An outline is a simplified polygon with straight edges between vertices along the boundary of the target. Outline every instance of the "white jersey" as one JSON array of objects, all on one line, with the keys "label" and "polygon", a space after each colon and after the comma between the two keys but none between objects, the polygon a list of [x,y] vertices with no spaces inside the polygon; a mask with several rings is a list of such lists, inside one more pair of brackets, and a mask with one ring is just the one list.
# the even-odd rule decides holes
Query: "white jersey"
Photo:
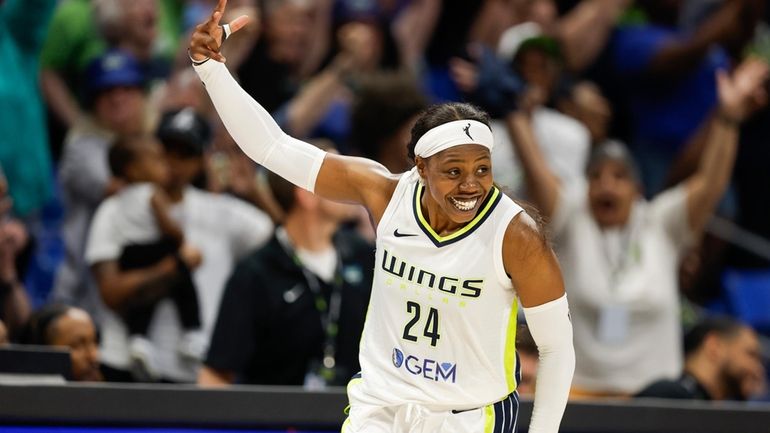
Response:
[{"label": "white jersey", "polygon": [[421,215],[420,200],[424,188],[415,169],[402,175],[377,229],[377,247],[373,287],[367,318],[361,340],[360,355],[362,378],[357,400],[364,404],[389,405],[416,403],[439,409],[462,409],[479,407],[501,400],[514,391],[516,384],[515,334],[518,304],[511,282],[503,267],[502,248],[505,231],[511,221],[522,209],[495,187],[490,191],[475,218],[464,227],[448,236],[438,236]]}]

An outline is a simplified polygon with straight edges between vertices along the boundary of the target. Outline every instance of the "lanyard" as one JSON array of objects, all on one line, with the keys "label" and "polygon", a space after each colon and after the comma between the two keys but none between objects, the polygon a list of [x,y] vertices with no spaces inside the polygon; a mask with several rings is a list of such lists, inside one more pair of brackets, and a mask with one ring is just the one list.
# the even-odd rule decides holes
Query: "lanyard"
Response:
[{"label": "lanyard", "polygon": [[605,257],[606,264],[610,271],[609,282],[609,289],[612,293],[616,293],[621,276],[631,262],[638,262],[641,253],[638,236],[642,223],[634,213],[634,208],[629,218],[628,225],[621,229],[619,250],[613,252],[607,243],[606,234],[602,234],[602,238],[599,242]]},{"label": "lanyard", "polygon": [[337,254],[335,273],[331,285],[331,294],[328,304],[323,295],[318,277],[306,268],[297,254],[285,229],[282,225],[276,229],[276,236],[280,245],[301,271],[308,287],[314,296],[314,305],[319,314],[325,334],[323,366],[328,369],[333,369],[336,364],[336,337],[338,333],[338,324],[341,308],[342,287],[343,285],[341,257]]}]

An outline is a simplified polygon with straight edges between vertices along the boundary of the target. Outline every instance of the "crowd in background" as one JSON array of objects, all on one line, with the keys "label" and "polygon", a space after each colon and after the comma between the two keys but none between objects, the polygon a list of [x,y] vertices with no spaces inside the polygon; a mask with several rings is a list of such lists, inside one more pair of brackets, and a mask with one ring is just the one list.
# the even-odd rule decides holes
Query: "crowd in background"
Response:
[{"label": "crowd in background", "polygon": [[[432,103],[468,100],[490,113],[496,142],[493,171],[500,188],[543,218],[560,261],[571,306],[577,362],[573,396],[769,399],[766,370],[770,361],[770,115],[766,94],[770,48],[770,7],[761,0],[230,0],[224,22],[245,13],[253,19],[223,45],[228,67],[248,93],[267,109],[286,132],[329,151],[375,159],[396,174],[412,168],[406,147],[415,117]],[[0,0],[0,198],[0,342],[69,347],[75,380],[166,382],[290,384],[309,388],[344,384],[358,369],[357,346],[367,307],[374,262],[373,229],[363,209],[323,200],[264,171],[242,153],[222,125],[190,63],[186,49],[190,30],[212,12],[214,0]],[[536,348],[521,330],[519,347],[524,371],[522,391],[530,388],[537,365]]]}]

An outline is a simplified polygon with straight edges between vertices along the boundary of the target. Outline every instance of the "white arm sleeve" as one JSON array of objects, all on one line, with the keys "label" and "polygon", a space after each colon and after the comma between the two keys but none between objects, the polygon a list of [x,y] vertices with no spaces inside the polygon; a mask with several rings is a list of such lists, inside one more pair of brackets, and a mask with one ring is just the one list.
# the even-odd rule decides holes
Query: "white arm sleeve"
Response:
[{"label": "white arm sleeve", "polygon": [[307,190],[313,192],[317,176],[324,159],[325,152],[312,145],[293,138],[284,133],[266,110],[241,88],[224,65],[218,61],[209,60],[202,64],[194,66],[227,130],[242,150],[253,160],[294,184]]},{"label": "white arm sleeve", "polygon": [[567,402],[572,379],[575,367],[575,357],[573,345],[573,335],[566,294],[560,298],[538,306],[523,309],[530,332],[538,348],[539,354],[539,359],[534,406],[529,429],[529,433],[557,433]]}]

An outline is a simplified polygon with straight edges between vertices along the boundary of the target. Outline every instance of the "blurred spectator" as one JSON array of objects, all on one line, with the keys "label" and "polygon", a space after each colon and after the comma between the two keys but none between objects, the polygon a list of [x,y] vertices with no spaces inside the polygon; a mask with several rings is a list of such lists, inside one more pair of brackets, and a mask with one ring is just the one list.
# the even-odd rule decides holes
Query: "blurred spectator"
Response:
[{"label": "blurred spectator", "polygon": [[8,333],[6,328],[1,319],[0,322],[0,347],[6,346],[10,344],[10,341],[8,337]]},{"label": "blurred spectator", "polygon": [[518,361],[520,364],[520,379],[517,383],[516,390],[521,396],[534,396],[539,360],[539,354],[538,349],[526,325],[519,324],[516,334],[516,349],[518,356]]},{"label": "blurred spectator", "polygon": [[[119,323],[127,328],[127,337],[145,335],[160,299],[172,298],[175,290],[189,280],[189,271],[201,263],[200,252],[191,248],[168,251],[161,242],[162,234],[153,205],[156,186],[149,183],[136,183],[125,187],[102,203],[95,214],[88,239],[86,258],[92,265],[101,296],[105,304],[122,318]],[[110,151],[110,163],[116,175],[128,181],[166,181],[167,173],[160,146],[152,137],[134,136],[117,140]],[[108,332],[110,321],[114,316],[105,312],[104,335],[105,363],[117,372],[109,371],[108,380],[131,372],[136,380],[147,381],[158,380],[161,375],[151,343],[143,338],[130,339],[126,349],[131,362],[126,366],[115,363],[109,350],[115,343]],[[144,251],[145,257],[136,257],[135,250],[153,243],[156,251]],[[138,262],[142,258],[156,260]],[[172,242],[172,248],[180,246]]]},{"label": "blurred spectator", "polygon": [[411,75],[390,72],[373,75],[362,81],[353,103],[351,115],[351,144],[362,156],[381,162],[391,173],[400,173],[408,170],[412,165],[407,156],[407,145],[413,124],[418,114],[427,107],[427,99],[420,91]]},{"label": "blurred spectator", "polygon": [[[770,171],[767,166],[770,159],[770,148],[767,144],[770,137],[770,108],[765,108],[747,123],[741,132],[741,145],[738,156],[734,178],[736,188],[739,211],[736,222],[740,227],[758,236],[762,239],[770,239],[770,201],[756,198],[767,195],[767,185],[770,185]],[[745,269],[770,269],[770,259],[740,248],[733,248],[728,257],[728,263],[732,266]]]},{"label": "blurred spectator", "polygon": [[[152,268],[162,262],[171,259],[175,264],[175,271],[163,283],[138,293],[127,300],[117,309],[111,301],[110,306],[120,315],[126,325],[130,339],[129,345],[133,371],[136,377],[146,380],[158,379],[159,374],[154,367],[153,345],[146,339],[149,326],[159,301],[165,298],[172,300],[178,312],[183,330],[188,333],[200,328],[200,307],[190,271],[201,264],[201,253],[196,247],[185,243],[184,234],[176,221],[170,217],[170,203],[164,188],[169,181],[169,173],[160,144],[152,136],[136,135],[119,139],[112,146],[109,153],[110,168],[113,175],[126,184],[116,195],[117,213],[131,214],[138,197],[149,198],[153,220],[147,220],[146,215],[136,215],[133,222],[137,225],[124,229],[126,245],[122,248],[118,262],[118,270],[128,272]],[[142,203],[140,208],[146,208],[146,203]]]},{"label": "blurred spectator", "polygon": [[77,308],[59,304],[51,304],[44,307],[34,313],[30,319],[25,343],[29,344],[62,347],[69,350],[72,367],[72,378],[76,381],[102,381],[103,377],[100,368],[100,358],[96,330],[91,318],[86,311]]},{"label": "blurred spectator", "polygon": [[[198,293],[201,309],[202,330],[190,347],[185,348],[186,352],[194,354],[198,361],[204,356],[215,324],[220,302],[226,281],[236,262],[251,251],[267,242],[273,229],[273,224],[267,215],[246,202],[225,194],[213,194],[193,186],[203,174],[204,156],[211,139],[210,126],[200,115],[190,108],[167,112],[163,115],[157,133],[164,147],[167,162],[171,171],[171,180],[166,189],[170,204],[170,214],[181,223],[187,240],[200,248],[204,258],[201,266],[193,274]],[[195,380],[196,371],[189,375],[191,381]]]},{"label": "blurred spectator", "polygon": [[[617,20],[634,0],[583,0],[561,16],[557,15],[556,5],[563,6],[564,1],[543,0],[531,1],[527,0],[514,2],[519,4],[530,5],[527,16],[528,25],[541,33],[555,38],[559,43],[564,59],[566,69],[575,73],[579,73],[592,65],[603,51],[614,29]],[[501,40],[501,48],[508,34],[504,34]],[[511,30],[516,30],[518,26]]]},{"label": "blurred spectator", "polygon": [[[224,284],[234,262],[246,253],[264,242],[273,227],[266,216],[251,206],[231,197],[204,192],[190,185],[202,174],[203,155],[211,137],[206,121],[190,108],[164,114],[157,133],[165,151],[165,159],[171,174],[165,189],[168,200],[168,214],[181,226],[185,241],[200,248],[203,262],[192,273],[200,304],[202,330],[193,337],[186,338],[177,309],[169,299],[163,299],[158,303],[149,326],[148,338],[152,346],[148,365],[165,381],[194,382],[199,360],[205,350],[215,318]],[[113,308],[121,308],[136,294],[153,290],[178,268],[175,258],[165,259],[152,267],[133,271],[120,271],[118,263],[121,252],[128,242],[127,231],[134,227],[154,224],[155,219],[150,202],[153,190],[149,188],[135,189],[136,195],[111,197],[102,204],[93,221],[86,250],[86,261],[92,265],[106,303]],[[121,319],[109,310],[104,316],[102,344],[104,363],[125,377],[131,365],[128,331]],[[130,199],[135,205],[122,207],[129,212],[118,212],[118,199]]]},{"label": "blurred spectator", "polygon": [[587,180],[565,184],[553,174],[538,147],[529,115],[524,112],[515,113],[507,119],[524,168],[530,195],[550,223],[570,299],[577,361],[574,385],[576,394],[599,395],[631,395],[656,378],[678,376],[682,366],[677,271],[682,254],[696,241],[727,185],[732,169],[738,141],[738,126],[766,99],[764,84],[768,71],[767,65],[755,59],[746,60],[730,77],[722,72],[719,77],[719,109],[708,122],[708,133],[698,136],[705,141],[698,171],[679,185],[662,193],[649,203],[642,199],[637,169],[628,151],[618,142],[608,142],[594,149],[586,169]]},{"label": "blurred spectator", "polygon": [[13,340],[17,339],[20,331],[25,325],[31,310],[30,300],[23,284],[18,277],[16,266],[16,260],[19,243],[27,237],[22,224],[12,221],[1,223],[0,232],[0,319],[6,323],[9,338]]},{"label": "blurred spectator", "polygon": [[395,43],[399,60],[399,68],[412,72],[415,76],[419,76],[423,71],[426,49],[434,30],[440,13],[445,4],[451,4],[437,0],[404,0],[402,1],[380,1],[384,10],[390,6],[391,10],[385,12],[387,17],[385,21],[381,26],[388,29]]},{"label": "blurred spectator", "polygon": [[748,326],[728,317],[716,317],[703,320],[687,333],[684,340],[685,356],[684,372],[677,380],[662,380],[652,383],[635,396],[645,397],[710,400],[747,400],[760,394],[764,388],[766,376],[761,357],[761,347],[756,333]]},{"label": "blurred spectator", "polygon": [[65,258],[57,273],[53,293],[54,299],[85,309],[100,323],[103,306],[96,287],[84,259],[86,237],[94,212],[103,198],[116,192],[121,186],[119,181],[110,175],[107,155],[112,142],[118,135],[130,135],[149,131],[149,123],[146,117],[146,95],[144,90],[145,78],[133,56],[121,51],[110,51],[90,63],[86,74],[89,98],[89,114],[79,119],[76,125],[68,133],[59,167],[59,174],[65,211],[62,232],[65,248]]},{"label": "blurred spectator", "polygon": [[374,256],[370,245],[351,232],[338,230],[340,223],[357,215],[356,207],[326,200],[309,193],[270,173],[269,182],[277,200],[286,211],[284,225],[278,228],[269,243],[240,262],[228,281],[208,354],[198,379],[199,385],[212,386],[234,383],[298,385],[314,388],[330,385],[344,385],[358,369],[358,346],[369,298]]},{"label": "blurred spectator", "polygon": [[[371,35],[369,50],[373,51],[369,57],[368,69],[377,69],[384,70],[403,69],[417,73],[427,36],[432,28],[430,25],[431,19],[427,14],[437,14],[440,1],[432,0],[336,0],[334,4],[332,29],[339,39],[345,39],[347,33],[354,29],[362,29]],[[335,46],[334,51],[338,50],[340,46]]]},{"label": "blurred spectator", "polygon": [[[543,36],[554,39],[560,47],[565,69],[571,72],[581,72],[592,64],[603,50],[618,18],[633,0],[583,0],[560,17],[557,6],[561,6],[564,2],[551,0],[515,0],[511,1],[487,0],[483,2],[467,2],[456,4],[444,2],[440,19],[427,54],[429,65],[429,88],[441,98],[458,99],[459,95],[443,82],[441,67],[452,57],[462,57],[467,43],[477,43],[494,51],[506,62],[511,60],[524,40],[534,37]],[[465,26],[470,26],[466,35]]]},{"label": "blurred spectator", "polygon": [[41,57],[41,83],[43,92],[51,114],[49,121],[54,151],[58,154],[59,146],[68,129],[74,126],[87,107],[88,78],[84,73],[91,61],[109,49],[119,48],[132,54],[137,60],[149,81],[168,76],[170,64],[178,49],[178,43],[181,30],[179,21],[180,9],[177,0],[142,0],[134,1],[112,0],[66,0],[60,2],[54,15]]},{"label": "blurred spectator", "polygon": [[150,80],[161,80],[167,78],[171,70],[172,60],[179,49],[179,23],[164,30],[161,26],[161,13],[160,0],[94,0],[94,4],[98,29],[110,49],[120,49],[132,54],[138,61],[145,76]]},{"label": "blurred spectator", "polygon": [[2,170],[0,168],[0,321],[7,323],[6,337],[12,340],[16,340],[26,323],[31,310],[29,297],[22,282],[28,256],[31,249],[31,242],[27,230],[20,221],[11,217],[14,202],[8,196],[8,185]]},{"label": "blurred spectator", "polygon": [[[262,34],[242,63],[236,65],[243,88],[256,99],[262,101],[265,108],[271,112],[282,127],[296,137],[323,137],[331,139],[345,148],[350,126],[348,116],[351,93],[348,85],[357,74],[374,69],[378,64],[380,52],[376,33],[369,25],[359,22],[351,22],[340,28],[333,36],[328,22],[331,18],[331,1],[325,0],[314,4],[300,0],[271,0],[263,3]],[[339,51],[329,59],[325,67],[318,71],[319,61],[314,61],[317,51],[324,50],[323,57],[328,49],[328,41],[335,37],[339,44]],[[308,62],[316,65],[309,69]]]},{"label": "blurred spectator", "polygon": [[640,166],[645,195],[650,196],[662,190],[669,165],[717,103],[717,89],[714,77],[717,70],[729,66],[729,58],[724,48],[726,44],[741,45],[748,41],[744,29],[752,28],[759,16],[749,17],[751,0],[727,1],[692,32],[683,32],[678,27],[682,1],[646,0],[638,3],[648,19],[647,23],[619,27],[611,42],[611,57],[617,80],[623,83],[633,121],[630,143]]},{"label": "blurred spectator", "polygon": [[156,107],[162,112],[190,107],[201,113],[207,113],[211,103],[204,96],[205,92],[202,84],[192,68],[188,67],[178,70],[171,76],[161,92],[152,96],[159,98]]},{"label": "blurred spectator", "polygon": [[338,35],[341,50],[332,60],[330,64],[305,83],[293,97],[274,114],[278,123],[288,132],[299,137],[325,137],[331,139],[337,143],[346,144],[350,127],[349,122],[349,108],[351,101],[351,92],[349,87],[361,73],[371,72],[376,65],[377,50],[372,47],[377,43],[376,36],[370,28],[360,23],[351,23],[340,29]]},{"label": "blurred spectator", "polygon": [[[483,23],[476,25],[480,28],[484,28],[484,19],[491,16],[481,14],[484,4],[493,3],[500,3],[496,0],[479,1],[441,2],[437,16],[435,20],[426,22],[424,30],[427,31],[427,41],[424,54],[425,60],[425,84],[432,101],[460,100],[460,93],[450,76],[449,69],[449,62],[452,57],[459,56],[466,52],[466,46],[471,40],[471,30],[477,20],[481,20]],[[492,14],[492,18],[499,18],[501,14]]]},{"label": "blurred spectator", "polygon": [[600,144],[609,139],[610,125],[613,119],[612,107],[609,102],[602,94],[601,90],[594,83],[587,81],[581,81],[566,89],[565,93],[558,98],[557,105],[560,111],[582,123],[588,129],[592,147]]},{"label": "blurred spectator", "polygon": [[52,146],[57,149],[62,137],[70,127],[72,127],[81,115],[81,107],[87,81],[84,72],[88,64],[105,50],[105,43],[95,24],[93,0],[70,0],[58,2],[41,55],[41,84],[44,97],[49,107],[49,123],[51,130]]},{"label": "blurred spectator", "polygon": [[39,57],[48,26],[55,4],[55,0],[6,0],[0,3],[0,57],[6,60],[0,76],[0,129],[0,165],[5,170],[11,198],[14,202],[14,211],[20,216],[31,219],[49,198],[52,192],[51,163],[43,105],[38,83]]},{"label": "blurred spectator", "polygon": [[[479,104],[500,117],[515,107],[515,101],[526,85],[532,95],[536,95],[540,102],[551,100],[556,94],[562,78],[562,58],[556,40],[540,36],[523,40],[513,56],[513,72],[488,50],[471,50],[476,63],[457,58],[452,59],[451,65],[453,78],[463,92],[471,101]],[[582,178],[590,147],[589,129],[575,119],[542,104],[537,104],[532,113],[532,120],[536,138],[549,166],[559,178],[566,183]],[[524,181],[516,149],[511,145],[504,122],[495,119],[491,125],[498,145],[493,155],[493,169],[496,181],[502,186],[520,197],[524,192]],[[499,91],[502,80],[508,80],[504,91]]]},{"label": "blurred spectator", "polygon": [[[302,63],[315,38],[322,39],[330,36],[322,34],[313,34],[314,18],[323,19],[323,17],[313,17],[314,7],[310,2],[299,0],[268,0],[262,3],[261,14],[261,34],[254,48],[237,70],[244,89],[256,99],[262,101],[266,109],[271,112],[286,102],[296,93],[300,78],[299,73],[304,70]],[[307,74],[317,71],[306,71]]]}]

